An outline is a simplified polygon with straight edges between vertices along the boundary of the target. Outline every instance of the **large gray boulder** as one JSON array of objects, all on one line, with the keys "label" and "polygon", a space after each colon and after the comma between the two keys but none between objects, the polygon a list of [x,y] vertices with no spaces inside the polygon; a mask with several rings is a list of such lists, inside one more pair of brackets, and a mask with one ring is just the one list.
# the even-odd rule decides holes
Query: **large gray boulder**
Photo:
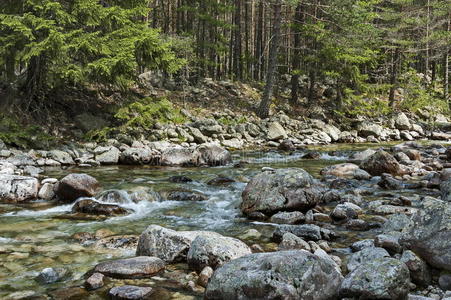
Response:
[{"label": "large gray boulder", "polygon": [[371,177],[372,176],[365,171],[361,169],[358,165],[351,163],[341,163],[343,164],[339,164],[330,166],[323,168],[320,172],[321,175],[326,176],[333,176],[346,178],[363,179],[370,179]]},{"label": "large gray boulder", "polygon": [[276,122],[273,122],[269,124],[267,134],[267,139],[270,140],[275,140],[286,139],[288,136],[285,130],[280,123]]},{"label": "large gray boulder", "polygon": [[359,135],[363,137],[373,136],[377,138],[378,138],[382,135],[383,131],[383,127],[377,124],[364,122],[366,123],[364,123],[360,124],[358,128]]},{"label": "large gray boulder", "polygon": [[394,124],[396,128],[396,129],[403,130],[410,130],[412,126],[409,119],[408,118],[405,114],[401,112],[396,115],[393,120],[394,120]]},{"label": "large gray boulder", "polygon": [[412,216],[410,224],[403,229],[400,241],[401,245],[413,251],[431,265],[436,268],[451,271],[451,203],[443,201],[430,197],[425,197],[422,201],[422,207]]},{"label": "large gray boulder", "polygon": [[120,150],[113,146],[108,146],[110,147],[98,147],[94,149],[95,158],[100,164],[105,165],[113,165],[118,163],[119,162],[120,154],[121,154]]},{"label": "large gray boulder", "polygon": [[214,269],[229,261],[252,253],[250,248],[246,244],[239,240],[234,238],[215,235],[198,235],[193,241],[188,252],[187,257],[188,264],[191,268],[200,272],[203,268],[208,266]]},{"label": "large gray boulder", "polygon": [[184,148],[169,148],[162,152],[160,164],[164,166],[198,166],[199,162],[200,153],[194,149]]},{"label": "large gray boulder", "polygon": [[342,276],[336,269],[333,263],[320,257],[303,250],[284,251],[269,253],[258,253],[249,255],[230,261],[215,271],[207,287],[205,294],[205,299],[295,299],[315,300],[336,299],[338,290],[342,280]]},{"label": "large gray boulder", "polygon": [[13,175],[5,174],[0,174],[0,202],[9,203],[18,203],[37,198],[39,189],[39,183],[37,179],[33,177],[29,177]]},{"label": "large gray boulder", "polygon": [[365,262],[346,276],[342,283],[339,294],[343,297],[354,297],[354,299],[405,299],[409,291],[410,280],[409,277],[409,271],[406,265],[398,260],[392,258],[384,257]]},{"label": "large gray boulder", "polygon": [[362,169],[366,171],[370,174],[374,176],[381,176],[384,172],[392,175],[399,175],[402,173],[400,164],[398,162],[392,155],[385,151],[381,150],[363,160],[360,166]]},{"label": "large gray boulder", "polygon": [[216,145],[202,145],[197,148],[200,154],[199,164],[202,165],[215,166],[219,166],[226,165],[232,162],[232,158],[231,153],[227,150],[223,148]]},{"label": "large gray boulder", "polygon": [[304,170],[299,168],[291,168],[287,169],[278,169],[273,172],[268,171],[260,173],[249,182],[242,194],[242,202],[240,206],[241,211],[247,215],[254,212],[259,212],[271,215],[281,211],[291,211],[298,210],[305,211],[315,206],[320,201],[322,193],[318,187],[316,182],[311,175]]},{"label": "large gray boulder", "polygon": [[82,174],[74,173],[68,175],[61,179],[56,188],[56,194],[61,202],[71,203],[81,197],[90,197],[94,196],[97,192],[99,188],[99,184],[97,180],[93,177],[87,174]]},{"label": "large gray boulder", "polygon": [[348,271],[350,271],[350,272],[354,270],[362,264],[379,258],[386,257],[390,257],[390,255],[385,249],[378,247],[366,247],[359,251],[354,253],[348,258],[347,267]]},{"label": "large gray boulder", "polygon": [[64,151],[60,150],[52,150],[47,153],[47,157],[56,161],[63,165],[71,165],[75,164],[75,163],[70,154]]},{"label": "large gray boulder", "polygon": [[451,202],[451,179],[449,179],[444,181],[443,180],[440,184],[441,198],[443,201]]},{"label": "large gray boulder", "polygon": [[131,147],[133,148],[128,148],[123,151],[120,156],[120,163],[127,165],[136,165],[151,164],[155,164],[159,163],[159,159],[160,159],[159,155],[156,151],[146,148],[137,148]]},{"label": "large gray boulder", "polygon": [[202,231],[177,231],[169,229],[156,225],[150,225],[140,236],[138,243],[136,254],[140,256],[153,256],[158,257],[168,263],[175,262],[181,262],[186,261],[188,252],[194,239],[199,236],[212,236],[223,237],[219,234],[214,232]]},{"label": "large gray boulder", "polygon": [[96,266],[93,271],[95,273],[100,273],[106,276],[116,278],[136,278],[149,277],[154,275],[161,271],[165,268],[165,263],[160,259],[156,257],[140,256],[131,258],[121,259],[103,262],[97,265]]}]

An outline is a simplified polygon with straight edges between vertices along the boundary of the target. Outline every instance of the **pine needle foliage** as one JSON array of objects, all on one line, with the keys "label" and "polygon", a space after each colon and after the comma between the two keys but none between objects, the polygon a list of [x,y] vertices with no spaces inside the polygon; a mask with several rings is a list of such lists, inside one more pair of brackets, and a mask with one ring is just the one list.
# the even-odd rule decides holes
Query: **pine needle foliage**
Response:
[{"label": "pine needle foliage", "polygon": [[6,82],[12,82],[24,93],[29,104],[46,99],[49,92],[56,88],[75,87],[93,85],[109,89],[126,90],[136,82],[139,71],[148,70],[161,70],[170,74],[179,69],[183,63],[171,50],[171,44],[162,39],[158,29],[149,28],[145,20],[148,14],[147,1],[141,0],[108,1],[86,0],[8,0],[0,5],[0,67],[0,78],[6,78]]}]

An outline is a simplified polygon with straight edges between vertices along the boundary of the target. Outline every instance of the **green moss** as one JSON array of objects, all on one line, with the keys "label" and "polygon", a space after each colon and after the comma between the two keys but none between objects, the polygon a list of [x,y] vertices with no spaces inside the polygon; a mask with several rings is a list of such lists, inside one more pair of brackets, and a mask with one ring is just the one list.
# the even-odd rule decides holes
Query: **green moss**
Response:
[{"label": "green moss", "polygon": [[92,130],[86,133],[85,138],[86,140],[99,142],[103,142],[107,140],[111,135],[112,131],[114,131],[114,128],[109,127],[105,127],[101,129]]},{"label": "green moss", "polygon": [[186,118],[181,114],[179,109],[174,108],[171,102],[166,98],[152,98],[148,97],[139,101],[133,102],[119,109],[115,115],[115,118],[123,122],[123,126],[127,127],[149,129],[157,123],[165,124],[166,123],[172,123],[179,124],[185,122]]},{"label": "green moss", "polygon": [[34,148],[38,149],[47,148],[56,142],[55,138],[47,134],[43,131],[41,127],[33,125],[33,126],[21,124],[17,119],[8,116],[0,115],[0,139],[7,144],[12,146],[21,148],[26,149]]},{"label": "green moss", "polygon": [[163,124],[171,123],[174,124],[181,124],[188,120],[181,114],[180,109],[174,107],[168,99],[163,97],[159,98],[153,98],[149,97],[140,100],[134,101],[120,108],[115,112],[114,117],[118,124],[116,128],[106,127],[101,129],[90,131],[85,137],[86,139],[99,142],[104,141],[110,137],[113,132],[129,133],[132,131],[142,132],[151,129],[156,123]]},{"label": "green moss", "polygon": [[234,126],[240,124],[246,123],[247,122],[247,118],[245,116],[241,116],[241,117],[237,119],[228,117],[220,117],[222,118],[218,119],[218,123],[222,124],[223,125]]}]

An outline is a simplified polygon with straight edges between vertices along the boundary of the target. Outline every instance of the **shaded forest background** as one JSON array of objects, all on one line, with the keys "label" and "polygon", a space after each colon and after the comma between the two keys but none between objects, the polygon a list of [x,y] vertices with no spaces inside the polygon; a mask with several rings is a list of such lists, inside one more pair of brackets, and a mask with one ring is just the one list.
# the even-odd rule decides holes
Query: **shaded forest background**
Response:
[{"label": "shaded forest background", "polygon": [[449,112],[449,57],[451,45],[451,2],[442,0],[128,0],[121,1],[115,0],[5,0],[0,3],[0,94],[5,111],[20,112],[35,119],[56,111],[76,111],[81,104],[97,109],[102,101],[108,98],[105,103],[119,108],[149,96],[143,89],[141,74],[146,72],[176,82],[169,90],[182,90],[187,86],[200,86],[205,78],[248,83],[261,91],[259,104],[255,106],[255,112],[262,118],[267,117],[276,104],[272,98],[282,79],[290,84],[290,93],[285,95],[296,114],[303,112],[299,108],[320,105],[318,91],[328,97],[327,109],[333,112],[335,116],[378,115],[401,109],[414,112],[425,109]]}]

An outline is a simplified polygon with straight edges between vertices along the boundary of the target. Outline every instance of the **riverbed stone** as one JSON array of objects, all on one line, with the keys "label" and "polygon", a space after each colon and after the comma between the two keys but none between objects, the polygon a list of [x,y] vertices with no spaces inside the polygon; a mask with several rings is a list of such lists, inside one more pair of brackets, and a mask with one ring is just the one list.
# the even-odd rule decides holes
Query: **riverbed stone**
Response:
[{"label": "riverbed stone", "polygon": [[214,271],[211,267],[207,266],[208,267],[203,268],[199,275],[197,282],[199,285],[205,288],[208,284],[208,283],[214,272]]},{"label": "riverbed stone", "polygon": [[95,158],[100,164],[105,165],[113,165],[118,163],[119,162],[120,154],[121,154],[120,150],[113,146],[110,146],[106,147],[98,147],[94,149],[95,157]]},{"label": "riverbed stone", "polygon": [[120,163],[127,165],[137,165],[154,164],[158,164],[160,159],[159,153],[153,150],[146,148],[131,147],[126,149],[121,153],[120,158]]},{"label": "riverbed stone", "polygon": [[274,232],[272,237],[274,241],[279,242],[282,240],[284,234],[288,232],[291,233],[308,241],[317,241],[322,238],[321,233],[321,229],[319,226],[312,224],[305,224],[301,225],[282,225],[277,227]]},{"label": "riverbed stone", "polygon": [[350,219],[345,223],[345,227],[350,230],[357,231],[366,231],[370,229],[370,225],[367,221],[360,219]]},{"label": "riverbed stone", "polygon": [[396,129],[403,130],[410,130],[412,126],[411,125],[410,121],[406,115],[403,112],[399,112],[394,118],[394,122]]},{"label": "riverbed stone", "polygon": [[441,289],[445,291],[451,291],[451,272],[441,272],[438,282]]},{"label": "riverbed stone", "polygon": [[388,216],[387,220],[383,225],[383,231],[386,232],[397,231],[401,231],[410,224],[410,217],[403,213],[395,213],[397,214],[392,214]]},{"label": "riverbed stone", "polygon": [[393,175],[397,175],[401,174],[401,167],[396,159],[392,155],[385,151],[379,150],[374,154],[369,157],[363,161],[360,165],[361,168],[369,173],[374,176],[379,176],[383,174],[383,173],[387,173]]},{"label": "riverbed stone", "polygon": [[170,148],[163,151],[161,155],[161,159],[160,164],[164,166],[196,166],[198,163],[200,153],[190,148]]},{"label": "riverbed stone", "polygon": [[209,266],[215,269],[220,266],[229,261],[252,253],[251,249],[246,244],[239,240],[234,238],[215,235],[199,235],[191,243],[187,256],[187,261],[189,266],[196,271],[200,271],[205,267]]},{"label": "riverbed stone", "polygon": [[150,287],[144,287],[128,285],[122,285],[124,286],[113,287],[113,288],[109,290],[108,294],[110,299],[113,300],[143,300],[151,296],[154,290]]},{"label": "riverbed stone", "polygon": [[362,151],[352,154],[350,158],[353,160],[359,161],[363,161],[370,157],[371,156],[376,153],[376,151],[372,149],[369,149]]},{"label": "riverbed stone", "polygon": [[75,164],[75,163],[70,154],[64,151],[58,150],[52,150],[47,153],[48,158],[49,158],[58,162],[63,165],[71,165]]},{"label": "riverbed stone", "polygon": [[269,124],[267,134],[267,139],[272,141],[274,140],[276,141],[282,139],[286,139],[288,136],[285,130],[281,124],[277,122],[273,122]]},{"label": "riverbed stone", "polygon": [[73,213],[79,213],[95,215],[107,215],[105,216],[121,215],[129,213],[130,211],[118,205],[112,204],[107,204],[99,202],[90,198],[80,199],[73,205],[72,210]]},{"label": "riverbed stone", "polygon": [[206,182],[208,184],[206,185],[215,186],[223,186],[236,182],[233,178],[222,176],[218,176],[216,177],[211,179]]},{"label": "riverbed stone", "polygon": [[402,248],[400,244],[399,243],[399,236],[397,236],[386,234],[379,234],[374,239],[376,247],[380,247],[386,249],[389,253],[393,254],[400,253],[402,252]]},{"label": "riverbed stone", "polygon": [[410,223],[402,232],[400,240],[401,245],[413,251],[417,254],[432,266],[436,268],[451,271],[451,203],[440,200],[430,197],[425,197],[421,202],[421,208],[413,215]]},{"label": "riverbed stone", "polygon": [[311,248],[308,242],[307,242],[303,239],[291,233],[288,232],[283,234],[282,239],[282,240],[278,246],[278,250],[301,250],[299,249],[305,250],[310,252]]},{"label": "riverbed stone", "polygon": [[405,250],[402,254],[400,260],[405,263],[409,270],[412,282],[418,285],[422,286],[426,286],[430,285],[431,281],[431,272],[429,267],[424,260],[423,260],[412,251],[410,250]]},{"label": "riverbed stone", "polygon": [[104,286],[104,275],[101,273],[94,273],[85,281],[84,285],[87,290],[93,290],[98,289]]},{"label": "riverbed stone", "polygon": [[11,163],[6,161],[1,161],[0,159],[0,174],[14,175],[16,168],[16,166],[15,165]]},{"label": "riverbed stone", "polygon": [[231,153],[227,150],[217,145],[211,145],[205,144],[198,147],[197,150],[200,152],[199,165],[217,166],[221,166],[226,165],[232,162],[232,158]]},{"label": "riverbed stone", "polygon": [[255,176],[247,185],[242,194],[242,202],[240,206],[241,211],[247,215],[253,212],[260,212],[271,215],[280,211],[291,211],[295,210],[306,211],[316,205],[320,201],[322,194],[318,187],[316,182],[311,175],[304,170],[299,168],[291,168],[287,169],[278,169],[273,172],[263,172]]},{"label": "riverbed stone", "polygon": [[99,194],[97,197],[99,201],[107,203],[119,204],[130,203],[132,200],[128,192],[124,190],[106,190]]},{"label": "riverbed stone", "polygon": [[383,129],[383,127],[377,124],[365,122],[361,124],[360,124],[358,128],[359,135],[366,138],[366,137],[373,136],[377,138],[378,138],[382,135]]},{"label": "riverbed stone", "polygon": [[359,251],[354,253],[350,256],[348,260],[347,267],[348,271],[352,271],[359,267],[362,264],[366,262],[372,261],[378,258],[386,257],[390,257],[390,255],[385,249],[378,247],[366,247]]},{"label": "riverbed stone", "polygon": [[295,212],[279,212],[275,214],[270,218],[270,222],[280,224],[297,224],[302,223],[305,219],[305,217],[303,213],[298,211],[293,211]]},{"label": "riverbed stone", "polygon": [[405,264],[396,259],[388,257],[382,257],[363,263],[346,276],[341,285],[340,291],[341,297],[353,297],[357,299],[405,299],[409,291],[410,280],[409,279],[409,270]]},{"label": "riverbed stone", "polygon": [[370,179],[371,177],[372,176],[365,171],[361,169],[358,165],[351,163],[341,163],[343,164],[339,164],[330,166],[323,168],[320,172],[320,174],[324,176],[328,176],[332,175],[332,176],[348,178],[361,179]]},{"label": "riverbed stone", "polygon": [[231,261],[215,271],[207,287],[205,294],[205,299],[297,299],[314,299],[318,300],[333,299],[337,297],[337,292],[342,280],[342,275],[336,270],[336,266],[329,261],[303,250],[295,250],[291,251],[282,251],[270,253],[257,253],[245,256]]},{"label": "riverbed stone", "polygon": [[39,188],[38,197],[40,199],[47,200],[51,200],[55,197],[55,193],[54,191],[55,185],[51,183],[44,183],[40,189]]},{"label": "riverbed stone", "polygon": [[37,198],[39,189],[39,183],[37,179],[33,177],[29,177],[21,176],[6,174],[0,174],[0,202],[9,203],[20,203],[28,200],[32,200]]},{"label": "riverbed stone", "polygon": [[440,183],[441,199],[444,201],[451,202],[451,179],[446,179],[448,180],[443,181]]},{"label": "riverbed stone", "polygon": [[345,203],[338,204],[331,213],[330,215],[333,220],[339,221],[358,218],[358,215],[362,213],[363,211],[358,205],[348,202],[343,202]]},{"label": "riverbed stone", "polygon": [[67,270],[66,270],[62,268],[45,268],[40,272],[36,278],[37,281],[42,284],[49,284],[54,283],[63,279],[67,274]]},{"label": "riverbed stone", "polygon": [[162,193],[162,196],[166,199],[172,201],[203,201],[208,200],[208,196],[205,195],[199,192],[180,190],[177,190],[173,191]]},{"label": "riverbed stone", "polygon": [[96,265],[92,272],[100,273],[106,276],[114,278],[138,278],[149,277],[153,276],[163,270],[164,270],[165,266],[164,261],[159,258],[155,257],[143,256],[140,256],[131,258],[121,259],[103,262]]},{"label": "riverbed stone", "polygon": [[102,238],[95,242],[94,247],[94,248],[103,249],[105,248],[110,249],[118,249],[135,251],[138,243],[138,240],[139,236],[135,235],[113,235],[115,236],[110,236]]},{"label": "riverbed stone", "polygon": [[350,247],[353,252],[357,252],[362,250],[365,248],[374,247],[374,240],[372,239],[365,239],[353,243]]},{"label": "riverbed stone", "polygon": [[194,140],[194,142],[201,144],[205,143],[208,141],[208,137],[207,137],[197,128],[192,127],[188,127],[192,136],[193,136]]},{"label": "riverbed stone", "polygon": [[137,255],[146,256],[156,256],[168,263],[177,262],[182,262],[186,260],[189,249],[193,240],[198,236],[216,236],[221,237],[219,233],[204,231],[177,231],[169,229],[156,225],[150,225],[140,236],[136,252]]},{"label": "riverbed stone", "polygon": [[97,180],[93,177],[87,174],[72,173],[66,176],[58,182],[55,192],[60,202],[70,203],[76,200],[81,197],[90,197],[94,196],[97,192],[99,188],[99,184]]}]

